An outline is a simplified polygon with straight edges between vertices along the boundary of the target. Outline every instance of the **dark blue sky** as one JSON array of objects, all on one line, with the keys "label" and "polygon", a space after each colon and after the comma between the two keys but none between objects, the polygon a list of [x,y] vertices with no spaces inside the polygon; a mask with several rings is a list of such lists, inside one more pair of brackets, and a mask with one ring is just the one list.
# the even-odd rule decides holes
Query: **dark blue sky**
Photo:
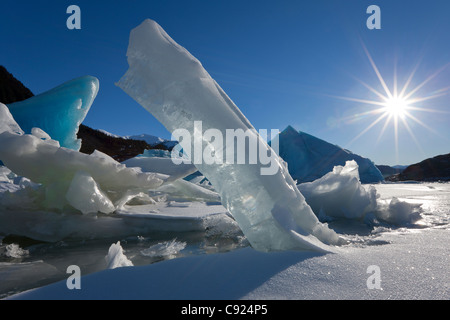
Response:
[{"label": "dark blue sky", "polygon": [[[370,158],[378,164],[411,164],[429,157],[450,152],[450,95],[444,89],[450,87],[450,67],[441,69],[450,62],[450,0],[335,0],[283,1],[223,0],[211,1],[171,0],[51,1],[1,0],[0,5],[0,62],[37,95],[77,76],[92,75],[100,79],[100,91],[85,121],[86,125],[121,135],[148,133],[170,139],[170,134],[148,113],[115,85],[127,69],[126,53],[130,30],[147,18],[157,21],[171,37],[194,55],[237,105],[257,129],[283,129],[288,125]],[[398,143],[396,143],[393,121],[386,126],[380,137],[385,121],[381,120],[358,138],[353,140],[380,116],[364,113],[380,106],[337,98],[336,96],[367,100],[381,100],[364,83],[384,94],[384,90],[365,52],[364,44],[389,88],[393,91],[395,67],[398,74],[398,86],[402,87],[415,67],[418,66],[409,86],[410,91],[429,78],[412,97],[420,98],[439,94],[436,98],[418,102],[413,105],[426,110],[410,110],[412,117],[398,124]],[[68,30],[66,8],[74,3],[81,8],[81,30]],[[373,3],[381,8],[381,30],[368,30],[366,8]],[[441,73],[429,79],[439,69]]]}]

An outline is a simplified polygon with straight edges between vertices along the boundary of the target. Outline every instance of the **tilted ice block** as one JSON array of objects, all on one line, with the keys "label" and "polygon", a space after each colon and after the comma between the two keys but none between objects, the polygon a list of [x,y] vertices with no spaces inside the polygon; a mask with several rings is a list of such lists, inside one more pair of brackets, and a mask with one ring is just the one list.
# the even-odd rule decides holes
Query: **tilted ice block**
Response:
[{"label": "tilted ice block", "polygon": [[59,141],[61,146],[79,151],[82,142],[76,138],[79,126],[85,118],[99,90],[99,82],[97,78],[90,76],[84,76],[79,78],[69,81],[53,89],[41,94],[20,102],[9,104],[8,106],[15,120],[24,131],[29,134],[34,127],[40,128],[50,135],[55,140]]},{"label": "tilted ice block", "polygon": [[[155,116],[171,133],[182,128],[194,139],[183,139],[180,143],[186,153],[194,149],[194,154],[189,154],[195,165],[210,181],[221,196],[222,203],[232,214],[253,247],[261,251],[299,249],[326,250],[327,246],[318,240],[332,244],[338,242],[338,236],[325,225],[321,224],[308,205],[278,156],[270,148],[242,113],[202,66],[200,62],[185,49],[179,45],[155,22],[148,19],[131,32],[129,48],[127,53],[129,69],[117,85]],[[216,149],[218,145],[201,135],[209,129],[214,129],[226,136],[227,129],[235,131],[241,129],[248,134],[249,140],[259,141],[260,154],[271,154],[271,165],[276,168],[276,173],[271,175],[260,174],[268,167],[259,161],[255,164],[241,164],[231,161],[209,164],[197,162],[199,155],[195,151],[200,143],[202,150],[214,150],[216,155],[226,154],[228,148]],[[244,151],[246,158],[253,156],[247,145]],[[202,131],[197,130],[199,121],[202,125]]]}]

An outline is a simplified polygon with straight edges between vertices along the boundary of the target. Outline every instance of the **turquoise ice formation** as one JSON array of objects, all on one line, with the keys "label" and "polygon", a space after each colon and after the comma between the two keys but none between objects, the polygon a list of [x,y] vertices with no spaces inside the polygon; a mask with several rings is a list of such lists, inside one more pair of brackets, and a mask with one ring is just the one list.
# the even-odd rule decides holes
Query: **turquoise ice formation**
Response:
[{"label": "turquoise ice formation", "polygon": [[46,132],[53,140],[59,141],[60,146],[78,151],[81,146],[81,142],[77,137],[78,128],[86,116],[99,90],[99,82],[97,78],[90,76],[84,76],[64,83],[55,88],[26,100],[8,105],[9,110],[16,121],[25,133],[30,134],[33,128],[39,128]]}]

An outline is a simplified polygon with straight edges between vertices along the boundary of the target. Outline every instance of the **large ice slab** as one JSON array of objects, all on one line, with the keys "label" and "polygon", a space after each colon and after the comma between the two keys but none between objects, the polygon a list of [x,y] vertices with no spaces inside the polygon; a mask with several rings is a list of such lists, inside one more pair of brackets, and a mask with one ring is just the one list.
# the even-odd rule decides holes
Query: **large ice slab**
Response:
[{"label": "large ice slab", "polygon": [[90,76],[83,76],[67,82],[57,87],[46,92],[23,101],[10,104],[8,106],[15,120],[26,134],[30,134],[32,129],[36,127],[41,129],[51,136],[55,140],[59,141],[61,146],[79,151],[82,142],[76,138],[79,126],[85,118],[99,90],[99,82],[97,78]]},{"label": "large ice slab", "polygon": [[[200,62],[185,49],[179,45],[154,21],[148,19],[131,32],[127,55],[130,68],[117,84],[121,88],[151,113],[171,132],[181,129],[190,134],[193,139],[182,139],[180,143],[184,151],[195,160],[200,154],[194,152],[200,143],[201,150],[215,150],[215,155],[226,154],[226,148],[221,150],[208,139],[203,137],[196,124],[201,123],[203,132],[213,128],[226,136],[227,130],[241,130],[247,133],[249,140],[258,142],[261,153],[270,154],[276,174],[262,175],[263,168],[268,169],[260,160],[255,164],[239,164],[235,161],[215,162],[209,164],[199,161],[193,161],[195,166],[206,176],[220,195],[223,204],[232,214],[253,247],[261,251],[299,249],[327,250],[323,243],[338,243],[338,236],[325,225],[321,224],[308,205],[280,159],[266,143],[238,108],[202,66]],[[253,155],[247,144],[244,151],[247,158]]]},{"label": "large ice slab", "polygon": [[313,181],[322,177],[326,174],[332,171],[335,166],[344,166],[347,161],[355,160],[358,165],[359,177],[362,183],[376,183],[384,180],[380,171],[370,159],[361,156],[306,133],[297,131],[289,125],[279,136],[279,154],[288,164],[289,171],[292,177],[300,183]]}]

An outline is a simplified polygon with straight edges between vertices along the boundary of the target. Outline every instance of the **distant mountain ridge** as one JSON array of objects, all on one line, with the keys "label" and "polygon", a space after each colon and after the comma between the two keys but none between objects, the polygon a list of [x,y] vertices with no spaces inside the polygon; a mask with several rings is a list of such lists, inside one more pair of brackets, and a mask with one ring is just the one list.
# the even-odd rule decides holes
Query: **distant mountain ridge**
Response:
[{"label": "distant mountain ridge", "polygon": [[450,152],[449,154],[439,155],[438,156],[426,159],[418,163],[410,165],[400,173],[394,175],[387,178],[385,180],[397,182],[398,181],[450,181]]},{"label": "distant mountain ridge", "polygon": [[375,166],[379,169],[383,176],[384,177],[386,178],[393,175],[398,174],[402,172],[406,169],[407,166],[395,166],[381,165],[377,165]]},{"label": "distant mountain ridge", "polygon": [[5,103],[3,104],[8,104],[24,100],[34,96],[34,94],[10,73],[9,73],[5,67],[0,65],[0,102]]}]

